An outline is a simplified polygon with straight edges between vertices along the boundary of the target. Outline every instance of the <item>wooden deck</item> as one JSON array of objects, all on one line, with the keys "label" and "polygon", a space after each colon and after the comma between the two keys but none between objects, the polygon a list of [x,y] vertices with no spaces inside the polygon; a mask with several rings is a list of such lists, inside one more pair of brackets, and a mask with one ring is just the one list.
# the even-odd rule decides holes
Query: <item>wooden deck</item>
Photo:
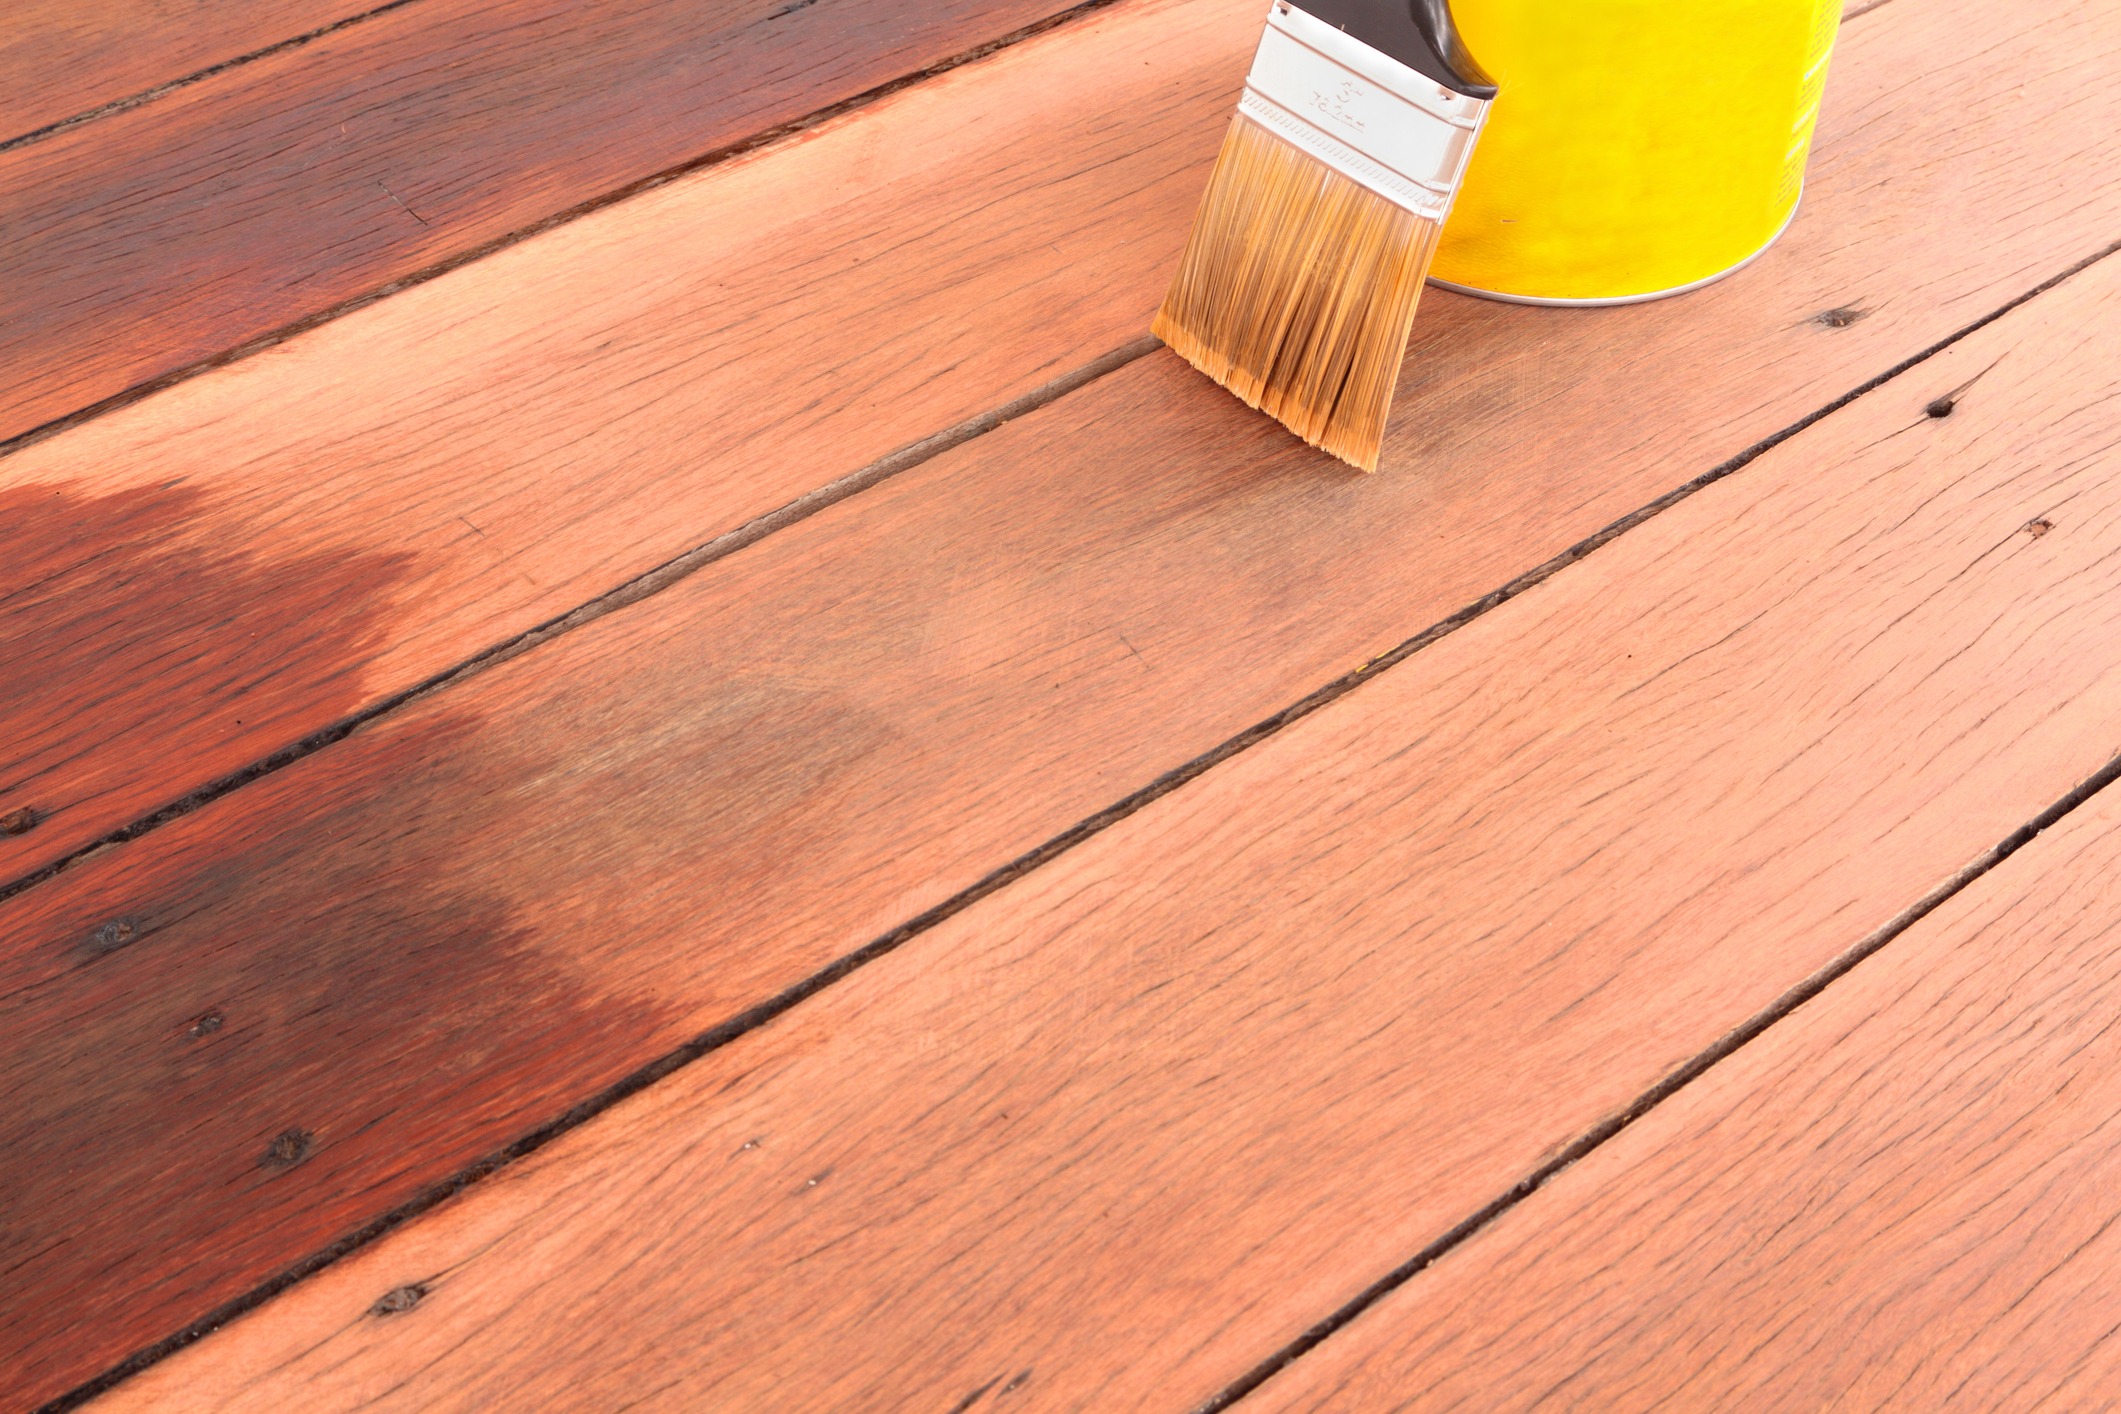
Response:
[{"label": "wooden deck", "polygon": [[104,0],[28,0],[0,18],[0,915],[0,1409],[1165,1410],[2098,1408],[2121,1399],[2121,801],[2121,119],[2121,9],[2077,0],[1866,0],[1845,18],[1801,215],[1756,266],[1684,300],[1577,312],[1426,296],[1379,474],[1357,476],[1246,411],[1145,337],[1259,30],[1258,0],[395,0],[232,0],[196,17]]}]

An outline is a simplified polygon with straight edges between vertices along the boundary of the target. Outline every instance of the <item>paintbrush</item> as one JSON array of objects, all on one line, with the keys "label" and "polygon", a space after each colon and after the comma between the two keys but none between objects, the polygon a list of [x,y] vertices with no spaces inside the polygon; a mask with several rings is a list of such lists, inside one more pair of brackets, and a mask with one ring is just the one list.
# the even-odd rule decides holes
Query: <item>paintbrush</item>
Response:
[{"label": "paintbrush", "polygon": [[1276,0],[1178,270],[1151,330],[1195,367],[1311,444],[1364,470],[1374,470],[1417,301],[1443,224],[1496,89],[1460,43],[1445,0]]}]

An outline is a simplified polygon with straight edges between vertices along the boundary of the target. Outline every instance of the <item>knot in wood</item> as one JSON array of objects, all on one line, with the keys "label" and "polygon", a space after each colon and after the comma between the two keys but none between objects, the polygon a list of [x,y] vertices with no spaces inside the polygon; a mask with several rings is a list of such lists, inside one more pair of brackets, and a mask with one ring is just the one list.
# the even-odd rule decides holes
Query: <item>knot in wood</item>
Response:
[{"label": "knot in wood", "polygon": [[371,1315],[381,1317],[407,1312],[417,1307],[428,1293],[428,1287],[423,1283],[410,1283],[391,1290],[375,1301],[369,1309]]},{"label": "knot in wood", "polygon": [[281,1169],[289,1168],[307,1158],[314,1151],[314,1136],[310,1131],[291,1127],[274,1137],[260,1161],[262,1167]]},{"label": "knot in wood", "polygon": [[122,917],[105,922],[94,929],[89,936],[90,949],[98,953],[106,953],[126,946],[139,936],[139,925],[136,919],[129,917]]}]

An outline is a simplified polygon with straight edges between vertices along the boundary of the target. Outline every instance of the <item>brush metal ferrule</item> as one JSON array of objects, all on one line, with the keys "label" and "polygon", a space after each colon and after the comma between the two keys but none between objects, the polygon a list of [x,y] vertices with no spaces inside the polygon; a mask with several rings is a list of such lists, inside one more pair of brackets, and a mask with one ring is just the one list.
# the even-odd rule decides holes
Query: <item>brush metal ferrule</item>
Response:
[{"label": "brush metal ferrule", "polygon": [[1441,222],[1459,183],[1490,104],[1452,90],[1284,0],[1274,0],[1239,106],[1239,112],[1343,175],[1416,214]]}]

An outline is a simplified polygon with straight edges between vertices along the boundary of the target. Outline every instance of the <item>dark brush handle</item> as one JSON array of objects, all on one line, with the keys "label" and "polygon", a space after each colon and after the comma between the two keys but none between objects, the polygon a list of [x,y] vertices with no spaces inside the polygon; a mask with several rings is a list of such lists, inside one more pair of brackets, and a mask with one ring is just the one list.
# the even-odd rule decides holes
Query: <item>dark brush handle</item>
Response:
[{"label": "dark brush handle", "polygon": [[1485,100],[1494,98],[1497,86],[1468,53],[1452,21],[1448,0],[1289,0],[1295,7],[1337,28],[1458,93]]}]

